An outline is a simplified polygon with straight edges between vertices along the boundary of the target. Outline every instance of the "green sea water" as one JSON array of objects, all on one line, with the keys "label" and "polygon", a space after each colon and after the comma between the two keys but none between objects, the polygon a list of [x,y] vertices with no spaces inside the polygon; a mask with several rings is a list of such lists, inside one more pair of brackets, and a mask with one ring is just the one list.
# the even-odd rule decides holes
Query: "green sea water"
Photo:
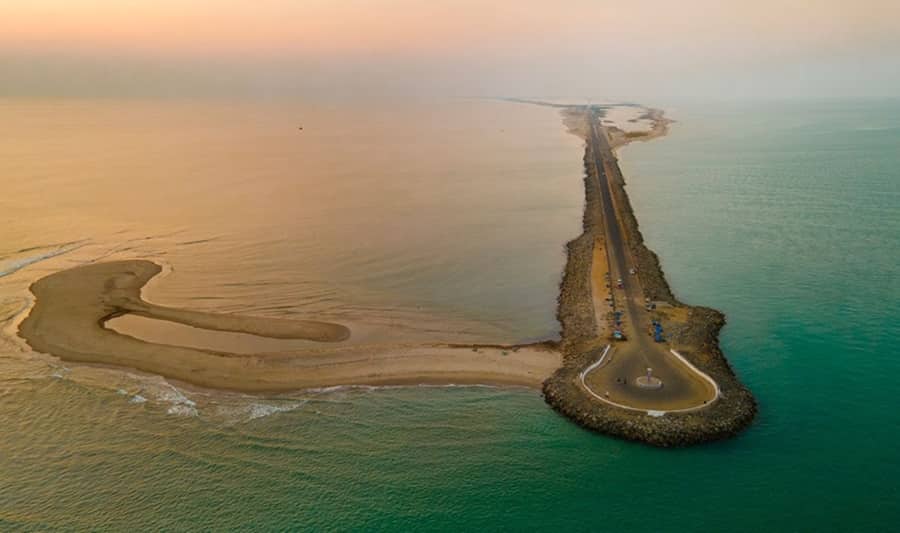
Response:
[{"label": "green sea water", "polygon": [[[667,107],[677,122],[668,138],[624,148],[620,156],[630,195],[648,245],[658,252],[675,294],[685,302],[719,308],[729,317],[721,345],[736,371],[760,401],[760,416],[746,432],[729,441],[680,450],[658,450],[589,433],[556,415],[533,390],[474,387],[431,387],[324,390],[267,398],[180,391],[150,377],[140,386],[170,401],[146,400],[123,375],[68,380],[77,370],[61,368],[46,376],[15,372],[20,359],[6,357],[0,394],[0,530],[254,530],[258,531],[317,530],[826,531],[890,531],[900,523],[898,429],[900,305],[900,102],[830,102]],[[540,314],[502,327],[529,337],[550,328]],[[521,291],[523,301],[533,298],[520,280],[493,288],[493,295]],[[557,138],[547,148],[573,154],[579,167],[580,147]],[[478,269],[486,259],[480,255],[458,269]],[[532,208],[526,217],[539,227],[542,210]],[[580,186],[576,175],[565,199]],[[506,147],[534,150],[528,143]]]}]

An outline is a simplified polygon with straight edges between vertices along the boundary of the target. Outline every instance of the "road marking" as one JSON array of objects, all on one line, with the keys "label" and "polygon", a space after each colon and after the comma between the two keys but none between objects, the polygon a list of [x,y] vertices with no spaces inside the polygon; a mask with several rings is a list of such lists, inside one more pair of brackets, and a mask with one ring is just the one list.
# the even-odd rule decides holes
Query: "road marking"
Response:
[{"label": "road marking", "polygon": [[713,385],[715,391],[715,395],[713,399],[700,405],[682,409],[662,410],[655,409],[637,408],[614,402],[596,393],[587,385],[586,380],[587,375],[601,365],[604,361],[611,348],[611,344],[608,344],[598,360],[589,366],[580,373],[579,377],[582,387],[590,394],[597,399],[610,405],[632,411],[644,412],[648,415],[654,417],[661,417],[668,413],[681,413],[699,410],[707,407],[719,399],[721,392],[717,383],[709,376],[698,369],[677,352],[674,350],[670,350],[671,353],[706,380]]},{"label": "road marking", "polygon": [[599,359],[594,363],[588,367],[583,371],[582,371],[580,376],[583,383],[586,375],[604,362],[604,360],[611,348],[611,344],[607,344],[605,348]]},{"label": "road marking", "polygon": [[721,393],[720,389],[716,381],[712,379],[709,375],[699,369],[691,363],[679,353],[673,349],[670,349],[670,352],[674,355],[690,368],[693,370],[706,380],[713,386],[715,391],[715,395],[712,401],[714,401],[720,397]]}]

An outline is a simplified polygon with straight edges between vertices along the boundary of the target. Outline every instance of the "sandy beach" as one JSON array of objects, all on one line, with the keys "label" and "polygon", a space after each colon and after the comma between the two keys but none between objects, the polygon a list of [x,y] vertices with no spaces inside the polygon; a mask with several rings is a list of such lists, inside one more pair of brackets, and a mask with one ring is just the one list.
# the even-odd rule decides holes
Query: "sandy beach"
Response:
[{"label": "sandy beach", "polygon": [[[281,391],[341,385],[466,384],[520,385],[537,388],[561,363],[560,354],[545,345],[513,347],[495,346],[406,345],[402,344],[367,346],[340,345],[352,334],[344,325],[312,320],[300,321],[227,314],[206,313],[151,304],[140,298],[141,287],[161,270],[151,261],[132,260],[92,264],[57,272],[35,282],[30,289],[37,299],[30,313],[20,326],[20,335],[36,350],[54,355],[66,361],[126,367],[160,375],[201,387],[248,392]],[[121,334],[104,326],[106,321],[128,313],[209,330],[240,333],[270,339],[292,339],[328,343],[303,351],[284,351],[243,354],[150,342]]]}]

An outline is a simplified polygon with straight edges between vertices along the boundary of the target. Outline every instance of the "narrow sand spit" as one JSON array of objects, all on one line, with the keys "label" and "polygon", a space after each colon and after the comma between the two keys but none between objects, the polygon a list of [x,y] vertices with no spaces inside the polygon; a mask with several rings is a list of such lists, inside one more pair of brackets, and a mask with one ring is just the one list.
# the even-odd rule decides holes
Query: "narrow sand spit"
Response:
[{"label": "narrow sand spit", "polygon": [[339,343],[350,337],[350,330],[343,325],[311,320],[289,320],[227,314],[206,313],[154,305],[141,299],[140,290],[161,268],[151,261],[135,260],[92,264],[54,273],[34,283],[30,288],[37,299],[28,317],[21,323],[19,333],[35,350],[52,354],[68,361],[129,367],[204,387],[250,392],[275,391],[342,385],[441,384],[485,384],[538,386],[561,365],[560,353],[545,345],[507,347],[431,345],[348,346],[314,347],[302,352],[288,351],[242,354],[148,342],[105,328],[106,320],[129,313],[204,329],[240,333],[269,338]]}]

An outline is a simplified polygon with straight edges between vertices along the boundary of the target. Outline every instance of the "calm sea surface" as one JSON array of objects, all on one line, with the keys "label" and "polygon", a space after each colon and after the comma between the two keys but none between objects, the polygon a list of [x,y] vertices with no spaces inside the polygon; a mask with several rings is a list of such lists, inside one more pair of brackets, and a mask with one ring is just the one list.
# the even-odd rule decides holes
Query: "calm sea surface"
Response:
[{"label": "calm sea surface", "polygon": [[554,309],[565,241],[579,233],[582,203],[582,146],[551,109],[485,101],[333,105],[203,102],[0,101],[0,530],[348,530],[551,529],[617,531],[883,531],[900,524],[900,429],[900,349],[900,102],[855,102],[667,107],[678,123],[666,139],[627,147],[620,154],[631,197],[648,244],[659,253],[675,293],[686,302],[720,308],[730,319],[722,338],[724,353],[760,401],[760,417],[739,439],[683,450],[661,451],[584,432],[551,412],[534,390],[469,387],[317,390],[269,397],[182,390],[155,376],[66,364],[29,350],[15,336],[15,323],[29,304],[27,286],[47,273],[91,261],[141,257],[160,261],[168,272],[145,291],[153,301],[202,309],[286,317],[325,317],[366,333],[361,342],[446,340],[519,341],[556,336]]}]

